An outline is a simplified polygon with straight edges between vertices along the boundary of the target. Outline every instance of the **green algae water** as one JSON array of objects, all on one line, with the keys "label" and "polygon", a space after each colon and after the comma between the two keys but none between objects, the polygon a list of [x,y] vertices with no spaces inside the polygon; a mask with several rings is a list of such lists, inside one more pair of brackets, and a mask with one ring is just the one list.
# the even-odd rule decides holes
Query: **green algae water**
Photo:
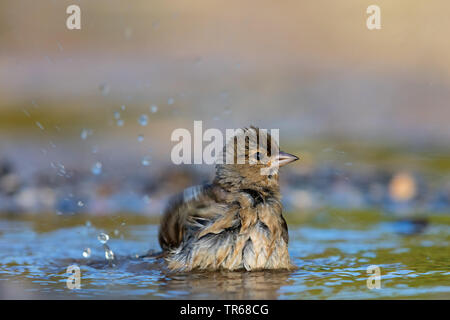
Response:
[{"label": "green algae water", "polygon": [[[167,270],[163,261],[154,259],[143,259],[138,257],[150,249],[158,250],[157,235],[158,228],[157,219],[130,215],[96,217],[90,216],[60,216],[52,215],[0,216],[0,298],[31,299],[103,299],[107,298],[142,299],[450,299],[450,217],[442,214],[414,220],[405,219],[399,220],[382,213],[371,211],[348,211],[324,210],[306,215],[295,213],[287,214],[290,238],[290,254],[298,269],[292,272],[261,271],[257,272],[210,272],[172,273]],[[369,279],[368,266],[378,266],[381,273],[380,288],[369,289],[367,284]],[[80,271],[80,289],[68,289],[68,279],[74,274],[66,272],[69,266],[78,266]]]}]

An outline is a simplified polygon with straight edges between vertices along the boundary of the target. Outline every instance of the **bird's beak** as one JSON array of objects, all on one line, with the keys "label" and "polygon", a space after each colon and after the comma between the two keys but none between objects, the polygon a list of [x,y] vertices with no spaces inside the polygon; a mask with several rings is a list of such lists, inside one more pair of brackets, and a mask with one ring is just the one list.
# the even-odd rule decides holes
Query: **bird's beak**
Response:
[{"label": "bird's beak", "polygon": [[280,167],[281,167],[295,161],[299,159],[297,156],[281,151],[280,151],[277,157],[278,165]]}]

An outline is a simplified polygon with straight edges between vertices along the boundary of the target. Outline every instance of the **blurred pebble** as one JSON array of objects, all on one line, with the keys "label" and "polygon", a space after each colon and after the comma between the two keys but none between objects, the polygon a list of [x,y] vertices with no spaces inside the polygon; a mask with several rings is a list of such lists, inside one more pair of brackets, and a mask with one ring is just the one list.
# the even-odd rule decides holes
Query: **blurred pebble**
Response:
[{"label": "blurred pebble", "polygon": [[416,184],[413,176],[408,173],[397,173],[390,182],[389,187],[389,193],[392,198],[396,201],[402,202],[407,201],[413,198],[416,194]]}]

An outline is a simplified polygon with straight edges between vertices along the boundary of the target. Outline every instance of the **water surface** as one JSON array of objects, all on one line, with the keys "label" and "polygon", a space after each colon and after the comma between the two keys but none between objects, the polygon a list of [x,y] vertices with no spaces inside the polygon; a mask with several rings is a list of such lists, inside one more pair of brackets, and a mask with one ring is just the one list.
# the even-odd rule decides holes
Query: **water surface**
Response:
[{"label": "water surface", "polygon": [[[420,220],[399,220],[374,212],[339,212],[328,210],[301,219],[296,213],[288,215],[291,257],[299,269],[292,272],[212,272],[170,273],[162,260],[136,258],[150,249],[159,250],[157,239],[157,225],[155,219],[127,215],[111,217],[69,216],[42,215],[6,217],[0,218],[0,298],[35,298],[68,299],[113,298],[130,299],[134,298],[157,299],[381,299],[450,299],[450,226],[448,217],[442,215]],[[69,275],[66,270],[69,265],[79,265],[81,273],[81,290],[68,290],[66,283]],[[367,289],[368,272],[367,267],[371,265],[378,265],[381,271],[381,289]],[[110,240],[106,243],[114,253],[114,259],[109,261],[105,257],[105,248],[96,237],[102,232],[108,233]],[[82,252],[90,248],[90,256],[86,258]]]}]

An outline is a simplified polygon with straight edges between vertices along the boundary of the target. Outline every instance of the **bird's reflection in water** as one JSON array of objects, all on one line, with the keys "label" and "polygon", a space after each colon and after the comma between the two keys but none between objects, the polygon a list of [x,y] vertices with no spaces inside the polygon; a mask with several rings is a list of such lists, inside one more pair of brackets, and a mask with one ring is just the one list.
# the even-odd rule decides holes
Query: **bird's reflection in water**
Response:
[{"label": "bird's reflection in water", "polygon": [[163,259],[144,259],[132,257],[116,257],[113,262],[102,259],[91,259],[87,261],[79,259],[69,259],[64,261],[65,264],[75,264],[92,268],[89,272],[92,276],[93,270],[98,270],[99,274],[105,271],[126,275],[128,285],[135,285],[142,282],[142,277],[145,277],[149,289],[156,290],[160,297],[197,299],[278,299],[281,286],[292,285],[294,281],[289,279],[293,271],[277,271],[271,270],[246,272],[248,271],[210,271],[174,272],[169,270]]},{"label": "bird's reflection in water", "polygon": [[215,272],[196,272],[177,274],[170,274],[160,280],[160,283],[169,291],[189,291],[189,297],[195,299],[277,299],[279,296],[279,291],[282,286],[292,284],[294,280],[287,280],[292,272],[286,271],[267,271],[239,272],[217,271]]}]

